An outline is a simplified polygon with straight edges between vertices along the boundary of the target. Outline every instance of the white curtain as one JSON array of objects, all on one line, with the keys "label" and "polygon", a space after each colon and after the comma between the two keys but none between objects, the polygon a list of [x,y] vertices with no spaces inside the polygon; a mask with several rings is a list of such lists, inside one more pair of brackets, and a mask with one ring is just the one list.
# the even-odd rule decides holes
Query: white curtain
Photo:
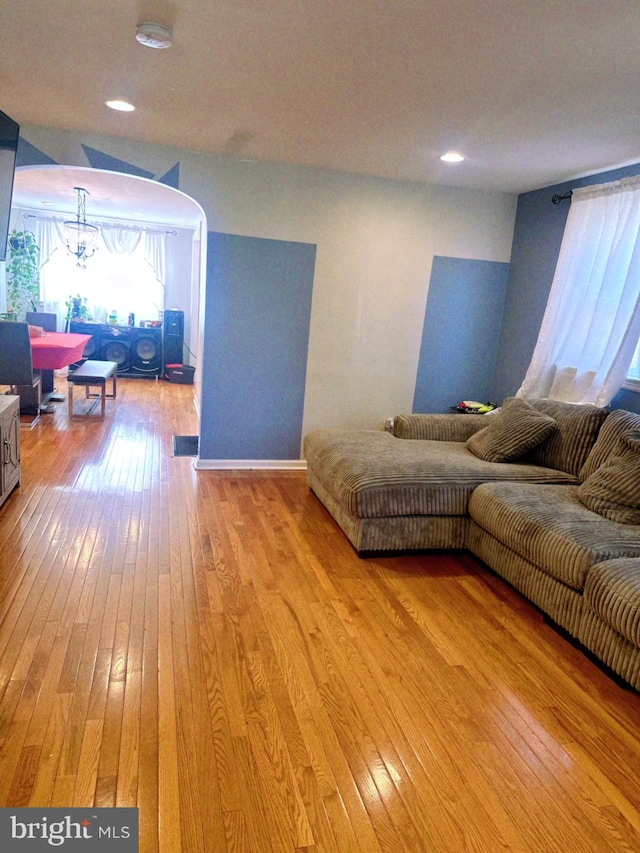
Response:
[{"label": "white curtain", "polygon": [[57,314],[57,329],[62,332],[65,327],[65,321],[67,310],[63,299],[57,295],[52,295],[45,286],[47,265],[58,251],[63,239],[60,223],[55,220],[35,217],[33,227],[40,250],[39,256],[40,266],[40,300],[42,307],[45,312]]},{"label": "white curtain", "polygon": [[130,228],[103,224],[100,229],[102,238],[108,250],[115,254],[130,254],[134,252],[140,241],[142,232],[138,229],[134,230]]},{"label": "white curtain", "polygon": [[48,262],[52,254],[57,250],[58,246],[61,241],[59,224],[51,219],[41,219],[35,219],[35,228],[36,240],[40,249],[39,259],[41,268]]},{"label": "white curtain", "polygon": [[561,401],[607,405],[625,380],[640,334],[640,176],[611,183],[574,190],[554,278],[541,328],[530,366],[517,396],[528,398],[548,398]]},{"label": "white curtain", "polygon": [[145,231],[145,238],[144,255],[146,261],[151,267],[158,281],[164,286],[165,276],[166,236],[164,233],[160,233]]},{"label": "white curtain", "polygon": [[66,250],[65,236],[61,221],[53,219],[37,219],[37,236],[41,242],[40,297],[46,311],[56,313],[58,317],[58,328],[64,330],[68,301],[77,295],[85,299],[89,317],[98,323],[104,323],[112,311],[117,312],[119,324],[126,324],[130,313],[134,315],[137,322],[157,319],[164,306],[164,279],[158,279],[159,271],[164,277],[164,234],[161,235],[161,248],[157,251],[161,264],[160,270],[151,266],[147,258],[147,242],[142,238],[145,232],[138,228],[100,223],[98,251],[87,260],[86,268],[78,267],[76,258]]}]

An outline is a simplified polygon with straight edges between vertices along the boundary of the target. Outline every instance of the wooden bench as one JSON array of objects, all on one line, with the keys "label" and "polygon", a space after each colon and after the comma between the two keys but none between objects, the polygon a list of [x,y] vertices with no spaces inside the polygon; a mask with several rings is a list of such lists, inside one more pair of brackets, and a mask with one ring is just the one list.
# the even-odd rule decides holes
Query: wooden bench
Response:
[{"label": "wooden bench", "polygon": [[[117,391],[117,363],[109,361],[87,360],[73,372],[69,372],[67,379],[68,383],[68,400],[69,418],[82,417],[90,414],[95,406],[91,406],[87,412],[74,415],[73,396],[73,389],[75,385],[85,385],[85,396],[101,400],[101,409],[100,418],[105,416],[105,401],[107,397],[115,400]],[[112,394],[106,394],[106,383],[108,379],[112,379]],[[90,387],[100,387],[100,394],[90,393]]]}]

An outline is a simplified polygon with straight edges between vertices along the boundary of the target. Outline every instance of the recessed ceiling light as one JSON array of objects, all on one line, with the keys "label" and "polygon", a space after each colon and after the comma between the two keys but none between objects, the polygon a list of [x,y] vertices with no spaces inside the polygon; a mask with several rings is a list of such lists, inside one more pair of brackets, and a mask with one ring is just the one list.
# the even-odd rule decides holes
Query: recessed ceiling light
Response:
[{"label": "recessed ceiling light", "polygon": [[127,112],[131,112],[135,110],[135,107],[131,104],[125,101],[121,100],[110,100],[106,102],[107,106],[112,109],[118,111]]},{"label": "recessed ceiling light", "polygon": [[139,24],[136,30],[136,40],[145,46],[157,49],[165,49],[171,47],[172,43],[172,33],[170,29],[159,24],[150,22],[144,22]]},{"label": "recessed ceiling light", "polygon": [[464,156],[457,152],[448,152],[440,156],[440,158],[443,162],[452,163],[458,163],[464,161]]}]

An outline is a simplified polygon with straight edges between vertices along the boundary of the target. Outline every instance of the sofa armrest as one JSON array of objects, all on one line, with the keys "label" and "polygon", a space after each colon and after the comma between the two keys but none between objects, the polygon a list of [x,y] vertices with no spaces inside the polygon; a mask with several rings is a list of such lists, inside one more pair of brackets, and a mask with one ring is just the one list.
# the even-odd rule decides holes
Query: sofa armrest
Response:
[{"label": "sofa armrest", "polygon": [[485,415],[453,414],[411,414],[399,415],[394,418],[392,433],[395,437],[407,439],[454,441],[464,442],[474,433],[490,424]]}]

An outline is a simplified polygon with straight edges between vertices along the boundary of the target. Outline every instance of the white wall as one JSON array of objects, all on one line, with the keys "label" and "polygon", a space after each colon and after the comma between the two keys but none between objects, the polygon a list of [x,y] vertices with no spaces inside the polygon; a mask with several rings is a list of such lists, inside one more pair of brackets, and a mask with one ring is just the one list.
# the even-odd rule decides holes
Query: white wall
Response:
[{"label": "white wall", "polygon": [[[181,190],[196,199],[206,212],[208,230],[317,244],[303,432],[319,426],[379,428],[384,417],[411,410],[431,266],[434,255],[509,262],[517,197],[513,195],[419,185],[275,164],[248,163],[229,158],[50,129],[25,127],[21,135],[59,163],[87,165],[80,142],[161,176],[179,161]],[[185,275],[177,287],[190,288],[190,277]]]},{"label": "white wall", "polygon": [[[192,325],[195,321],[191,316],[192,292],[192,260],[193,244],[195,235],[193,230],[181,228],[176,228],[176,236],[167,236],[166,251],[165,309],[178,309],[184,311],[185,318],[184,341],[191,350]],[[195,357],[188,358],[188,352],[184,352],[185,363],[195,364]]]}]

